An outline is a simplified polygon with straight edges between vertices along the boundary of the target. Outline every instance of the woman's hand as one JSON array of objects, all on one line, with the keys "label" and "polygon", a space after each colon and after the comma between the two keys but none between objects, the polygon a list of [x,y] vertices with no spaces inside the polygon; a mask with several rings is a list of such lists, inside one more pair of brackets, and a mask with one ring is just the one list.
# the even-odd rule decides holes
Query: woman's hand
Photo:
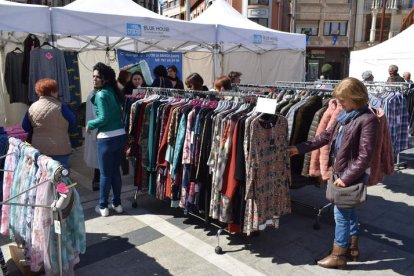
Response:
[{"label": "woman's hand", "polygon": [[297,148],[298,147],[293,146],[289,146],[288,149],[289,154],[291,157],[299,154],[299,152]]},{"label": "woman's hand", "polygon": [[339,178],[338,179],[337,178],[333,184],[336,186],[342,187],[346,187],[345,183]]},{"label": "woman's hand", "polygon": [[87,125],[85,130],[88,135],[89,133],[90,135],[91,131],[88,127]]}]

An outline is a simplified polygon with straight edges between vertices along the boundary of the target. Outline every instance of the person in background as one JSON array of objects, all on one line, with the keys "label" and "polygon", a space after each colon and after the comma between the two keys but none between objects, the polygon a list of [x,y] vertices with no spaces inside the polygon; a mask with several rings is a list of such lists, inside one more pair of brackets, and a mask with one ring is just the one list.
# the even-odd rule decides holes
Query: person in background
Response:
[{"label": "person in background", "polygon": [[387,82],[405,82],[405,81],[398,73],[398,66],[394,65],[390,65],[388,69],[389,75]]},{"label": "person in background", "polygon": [[411,76],[410,72],[404,72],[403,74],[403,78],[406,83],[413,83],[412,79],[411,81]]},{"label": "person in background", "polygon": [[366,70],[368,71],[364,71],[362,74],[362,78],[364,82],[371,81],[375,80],[374,79],[374,75],[373,77],[372,71]]},{"label": "person in background", "polygon": [[[91,99],[93,105],[96,118],[88,121],[86,127],[87,134],[92,130],[97,129],[97,149],[98,161],[100,172],[100,192],[99,205],[96,206],[95,211],[100,215],[105,217],[109,215],[109,211],[108,207],[112,209],[117,213],[122,213],[123,209],[121,202],[121,194],[122,182],[120,170],[121,161],[124,154],[124,150],[126,143],[126,135],[122,119],[122,112],[121,105],[123,100],[120,95],[115,77],[115,72],[111,67],[99,62],[93,67],[93,85],[97,91]],[[109,194],[112,187],[113,197],[112,204],[108,204]]]},{"label": "person in background", "polygon": [[[100,173],[98,161],[97,156],[97,129],[96,129],[89,132],[85,132],[84,143],[84,160],[87,166],[94,169],[94,175],[92,181],[92,190],[95,191],[99,190],[100,186]],[[85,126],[87,122],[96,118],[91,100],[94,95],[99,88],[95,87],[89,94],[86,100],[85,121]]]},{"label": "person in background", "polygon": [[[378,120],[376,116],[368,107],[368,102],[369,98],[367,89],[361,81],[350,77],[342,80],[335,88],[333,95],[343,107],[343,111],[338,116],[335,124],[331,127],[309,141],[301,143],[288,149],[290,156],[306,153],[319,148],[325,145],[330,145],[329,161],[333,168],[333,172],[328,185],[334,185],[340,187],[347,187],[357,183],[367,181],[369,177],[369,170],[374,150],[376,146],[376,136],[378,124]],[[360,254],[358,244],[359,230],[356,207],[350,208],[341,208],[335,205],[334,208],[335,230],[335,236],[333,245],[333,249],[329,255],[316,263],[320,266],[327,268],[345,268],[347,261],[347,257],[354,259],[358,258]]]},{"label": "person in background", "polygon": [[219,76],[214,82],[214,90],[219,91],[230,91],[232,90],[231,81],[229,77],[225,76]]},{"label": "person in background", "polygon": [[129,71],[125,70],[120,70],[117,80],[117,84],[120,91],[122,91],[127,83],[131,78],[131,75]]},{"label": "person in background", "polygon": [[240,72],[235,71],[231,71],[228,75],[229,79],[230,77],[231,83],[238,84],[241,82],[241,77],[242,73]]},{"label": "person in background", "polygon": [[152,87],[158,87],[169,88],[173,88],[173,85],[171,81],[168,77],[168,73],[166,68],[162,65],[158,65],[158,66],[154,68],[153,72],[155,76],[155,78],[152,84]]},{"label": "person in background", "polygon": [[208,88],[204,85],[204,81],[202,77],[197,73],[192,73],[186,78],[185,83],[188,89],[192,90],[203,91],[208,91]]},{"label": "person in background", "polygon": [[172,65],[168,67],[168,76],[172,82],[173,88],[178,89],[184,89],[184,87],[183,83],[177,76],[178,69],[177,68],[175,65]]},{"label": "person in background", "polygon": [[76,118],[74,114],[67,105],[61,103],[58,99],[58,89],[56,80],[45,78],[36,82],[35,87],[35,91],[39,99],[30,106],[23,119],[22,127],[26,132],[31,133],[31,143],[33,147],[37,149],[43,154],[47,155],[55,160],[60,162],[65,168],[69,168],[69,158],[72,150],[69,136],[69,132],[76,132]]},{"label": "person in background", "polygon": [[137,71],[132,74],[130,79],[126,84],[123,90],[123,94],[126,95],[132,95],[134,89],[142,87],[147,87],[143,75],[140,71]]}]

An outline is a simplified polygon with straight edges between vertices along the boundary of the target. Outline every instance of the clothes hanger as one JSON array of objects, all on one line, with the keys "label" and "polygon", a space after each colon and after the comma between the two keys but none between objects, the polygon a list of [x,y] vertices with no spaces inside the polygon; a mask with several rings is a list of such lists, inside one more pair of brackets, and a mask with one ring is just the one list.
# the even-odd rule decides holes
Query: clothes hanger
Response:
[{"label": "clothes hanger", "polygon": [[39,47],[42,48],[49,47],[53,49],[56,48],[47,41],[44,41],[42,45]]},{"label": "clothes hanger", "polygon": [[11,52],[17,53],[18,52],[23,53],[23,52],[18,46]]}]

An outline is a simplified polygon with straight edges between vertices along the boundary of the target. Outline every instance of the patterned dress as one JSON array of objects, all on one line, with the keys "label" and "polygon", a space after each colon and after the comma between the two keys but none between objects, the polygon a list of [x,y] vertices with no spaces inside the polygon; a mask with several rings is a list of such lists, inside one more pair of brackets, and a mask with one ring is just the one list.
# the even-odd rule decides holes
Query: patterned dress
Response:
[{"label": "patterned dress", "polygon": [[249,235],[254,231],[263,230],[268,225],[272,225],[277,228],[279,224],[278,220],[280,216],[291,212],[291,207],[289,190],[289,186],[291,181],[290,168],[290,160],[287,149],[288,145],[287,128],[287,122],[286,118],[276,115],[272,115],[274,119],[272,122],[267,122],[260,117],[255,118],[248,127],[250,128],[249,145],[249,152],[246,154],[248,163],[247,169],[245,222],[243,231]]}]

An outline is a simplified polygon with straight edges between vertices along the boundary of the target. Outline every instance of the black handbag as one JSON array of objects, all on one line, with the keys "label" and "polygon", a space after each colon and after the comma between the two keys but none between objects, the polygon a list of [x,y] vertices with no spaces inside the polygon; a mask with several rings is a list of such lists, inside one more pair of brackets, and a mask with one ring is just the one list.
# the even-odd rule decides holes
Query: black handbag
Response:
[{"label": "black handbag", "polygon": [[367,200],[367,187],[366,183],[368,178],[366,174],[363,175],[360,180],[356,182],[356,183],[346,187],[342,187],[333,185],[336,179],[340,177],[334,173],[328,182],[326,193],[326,199],[335,205],[340,208],[352,208],[356,207]]}]

